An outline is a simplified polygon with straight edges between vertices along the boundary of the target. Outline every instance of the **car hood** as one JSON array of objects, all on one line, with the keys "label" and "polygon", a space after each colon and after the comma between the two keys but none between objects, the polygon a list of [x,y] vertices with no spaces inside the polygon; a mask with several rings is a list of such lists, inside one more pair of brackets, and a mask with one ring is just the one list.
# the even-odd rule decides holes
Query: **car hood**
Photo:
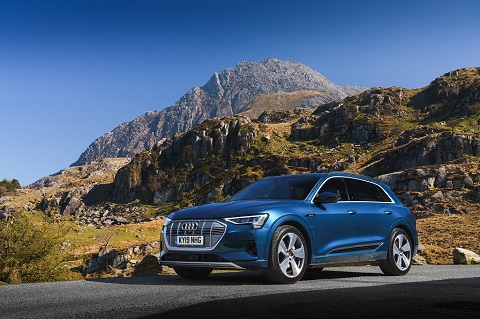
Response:
[{"label": "car hood", "polygon": [[232,201],[210,204],[199,206],[183,209],[175,213],[173,218],[174,220],[189,219],[198,219],[221,218],[255,214],[270,209],[285,207],[299,206],[303,202],[300,200],[242,200],[240,201]]}]

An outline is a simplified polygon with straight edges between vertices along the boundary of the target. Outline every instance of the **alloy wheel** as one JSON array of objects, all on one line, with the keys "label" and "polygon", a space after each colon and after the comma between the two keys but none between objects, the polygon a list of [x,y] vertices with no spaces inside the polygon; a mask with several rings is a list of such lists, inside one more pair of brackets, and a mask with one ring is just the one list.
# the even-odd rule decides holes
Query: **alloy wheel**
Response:
[{"label": "alloy wheel", "polygon": [[281,270],[284,275],[288,277],[293,278],[297,277],[301,272],[304,267],[305,259],[305,249],[304,244],[300,238],[294,232],[289,232],[284,235],[279,242],[278,247],[278,263]]},{"label": "alloy wheel", "polygon": [[404,271],[408,269],[410,265],[412,256],[411,246],[408,237],[403,234],[399,234],[394,238],[393,249],[393,258],[396,265],[399,270]]}]

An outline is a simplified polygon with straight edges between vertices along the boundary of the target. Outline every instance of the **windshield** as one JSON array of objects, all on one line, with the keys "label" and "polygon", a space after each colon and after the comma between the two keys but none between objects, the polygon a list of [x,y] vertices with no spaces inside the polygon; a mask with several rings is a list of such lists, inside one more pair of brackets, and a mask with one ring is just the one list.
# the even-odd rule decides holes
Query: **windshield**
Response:
[{"label": "windshield", "polygon": [[238,200],[267,199],[287,199],[302,200],[306,198],[319,179],[318,177],[308,176],[310,177],[289,177],[265,179],[259,181],[251,185],[240,192],[230,199],[231,201]]}]

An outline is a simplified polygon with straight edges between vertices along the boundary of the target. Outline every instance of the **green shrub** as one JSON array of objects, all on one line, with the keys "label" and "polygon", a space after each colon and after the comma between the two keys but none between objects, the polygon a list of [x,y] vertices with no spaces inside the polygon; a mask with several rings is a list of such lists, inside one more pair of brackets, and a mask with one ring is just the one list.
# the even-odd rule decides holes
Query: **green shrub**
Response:
[{"label": "green shrub", "polygon": [[48,281],[64,280],[71,278],[71,271],[64,266],[66,254],[61,249],[61,244],[67,231],[66,227],[59,224],[45,221],[41,222],[33,222],[32,217],[23,211],[19,211],[14,214],[14,219],[9,221],[4,220],[0,220],[0,282],[13,283],[41,282]]},{"label": "green shrub", "polygon": [[21,188],[21,186],[18,180],[14,179],[10,180],[5,178],[1,181],[0,182],[0,196],[6,195],[9,194],[13,194],[15,193],[17,189]]}]

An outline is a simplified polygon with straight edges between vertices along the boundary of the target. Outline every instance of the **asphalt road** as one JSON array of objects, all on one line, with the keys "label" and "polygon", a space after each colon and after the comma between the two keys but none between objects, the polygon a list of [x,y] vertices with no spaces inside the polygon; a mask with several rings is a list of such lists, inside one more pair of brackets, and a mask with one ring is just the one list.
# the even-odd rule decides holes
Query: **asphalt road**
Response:
[{"label": "asphalt road", "polygon": [[105,279],[65,282],[0,286],[0,318],[197,318],[351,318],[480,318],[480,266],[414,266],[408,275],[403,277],[390,277],[382,275],[378,267],[328,268],[322,271],[309,271],[301,282],[293,285],[269,285],[258,272],[247,272],[214,274],[203,280],[189,281],[176,276],[167,276]]}]

